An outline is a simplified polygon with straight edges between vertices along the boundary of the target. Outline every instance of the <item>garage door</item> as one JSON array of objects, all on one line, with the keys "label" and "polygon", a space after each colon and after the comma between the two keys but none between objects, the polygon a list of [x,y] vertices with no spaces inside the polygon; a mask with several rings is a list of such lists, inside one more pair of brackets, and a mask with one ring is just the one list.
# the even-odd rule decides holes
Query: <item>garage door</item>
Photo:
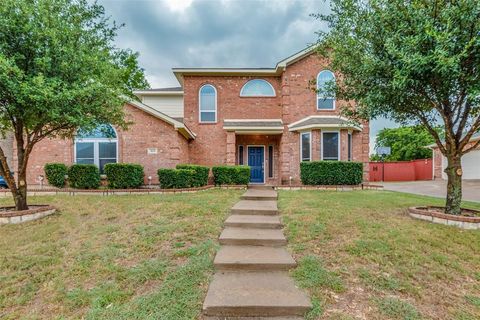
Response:
[{"label": "garage door", "polygon": [[[480,179],[480,150],[476,150],[468,153],[462,157],[463,179]],[[446,175],[443,171],[447,165],[446,157],[442,157],[442,178],[447,179]]]}]

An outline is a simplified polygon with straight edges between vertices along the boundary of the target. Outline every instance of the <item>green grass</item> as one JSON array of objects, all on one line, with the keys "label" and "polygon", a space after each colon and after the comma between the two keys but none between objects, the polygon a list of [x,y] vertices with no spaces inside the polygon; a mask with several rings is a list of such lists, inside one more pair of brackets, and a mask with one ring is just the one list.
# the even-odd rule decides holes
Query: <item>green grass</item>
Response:
[{"label": "green grass", "polygon": [[[343,319],[353,318],[386,319],[480,319],[479,297],[480,293],[480,232],[467,230],[415,220],[408,216],[405,208],[416,205],[441,205],[444,200],[434,198],[382,191],[329,192],[325,191],[280,191],[279,203],[290,248],[299,263],[298,269],[292,272],[298,284],[307,289],[313,299],[321,304],[315,308],[316,314],[310,314],[309,319]],[[467,207],[480,209],[480,203],[464,203]]]},{"label": "green grass", "polygon": [[[197,319],[212,270],[212,259],[216,249],[215,240],[220,232],[229,208],[237,201],[241,191],[227,190],[209,190],[191,194],[102,196],[46,196],[30,198],[31,203],[51,203],[59,209],[59,213],[37,221],[0,227],[0,319]],[[11,203],[11,199],[0,199],[2,205]]]}]

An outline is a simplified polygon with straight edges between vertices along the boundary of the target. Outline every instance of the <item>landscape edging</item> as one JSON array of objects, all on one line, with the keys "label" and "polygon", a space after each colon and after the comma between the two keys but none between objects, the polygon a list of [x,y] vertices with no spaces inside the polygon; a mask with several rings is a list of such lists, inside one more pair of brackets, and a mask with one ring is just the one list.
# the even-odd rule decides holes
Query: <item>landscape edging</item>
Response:
[{"label": "landscape edging", "polygon": [[480,229],[480,217],[457,216],[438,212],[430,211],[427,210],[428,207],[409,207],[408,210],[410,216],[417,219],[428,221],[434,223],[454,226],[465,229],[477,230]]}]

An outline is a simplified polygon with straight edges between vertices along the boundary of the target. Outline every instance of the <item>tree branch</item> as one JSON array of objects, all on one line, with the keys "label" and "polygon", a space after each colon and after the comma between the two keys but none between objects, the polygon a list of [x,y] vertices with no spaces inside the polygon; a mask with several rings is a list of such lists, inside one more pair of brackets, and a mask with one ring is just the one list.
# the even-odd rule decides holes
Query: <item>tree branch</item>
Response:
[{"label": "tree branch", "polygon": [[475,142],[472,146],[468,148],[463,151],[462,155],[464,155],[469,152],[480,147],[480,138],[479,140]]}]

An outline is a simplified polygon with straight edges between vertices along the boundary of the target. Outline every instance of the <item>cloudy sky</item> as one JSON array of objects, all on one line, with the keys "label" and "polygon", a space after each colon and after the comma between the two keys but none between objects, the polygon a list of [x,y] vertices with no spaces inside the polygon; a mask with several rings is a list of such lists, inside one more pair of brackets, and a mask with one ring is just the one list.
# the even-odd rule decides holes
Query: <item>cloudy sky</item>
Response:
[{"label": "cloudy sky", "polygon": [[[171,67],[272,67],[280,60],[302,49],[316,41],[315,31],[326,28],[321,22],[313,18],[309,14],[329,11],[329,3],[321,0],[166,0],[98,0],[117,23],[125,23],[125,28],[120,30],[117,42],[118,47],[131,49],[140,52],[140,65],[145,69],[148,80],[153,88],[179,85],[171,71]],[[371,122],[372,139],[378,130],[386,126],[392,126],[391,122],[384,120]]]}]

